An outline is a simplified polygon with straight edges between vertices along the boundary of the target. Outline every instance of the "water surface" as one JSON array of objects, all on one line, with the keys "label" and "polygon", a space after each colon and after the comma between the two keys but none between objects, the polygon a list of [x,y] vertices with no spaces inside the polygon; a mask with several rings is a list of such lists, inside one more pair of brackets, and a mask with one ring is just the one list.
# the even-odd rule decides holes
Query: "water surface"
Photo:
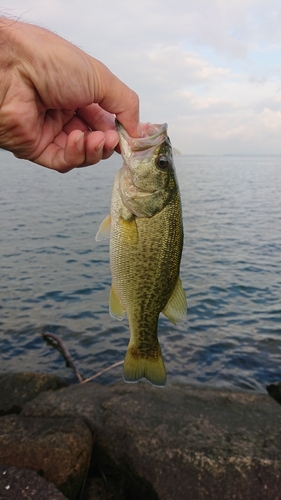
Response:
[{"label": "water surface", "polygon": [[[264,391],[266,384],[281,380],[281,157],[179,156],[175,158],[182,198],[185,238],[181,274],[188,301],[187,323],[177,328],[161,315],[159,322],[159,335],[169,381]],[[124,358],[129,337],[127,320],[120,322],[110,317],[107,309],[110,283],[108,242],[95,242],[94,237],[100,223],[108,213],[111,189],[115,173],[122,163],[118,155],[93,167],[76,170],[64,175],[16,159],[4,150],[0,153],[0,372],[25,370],[55,372],[70,379],[72,375],[60,353],[42,339],[41,334],[47,332],[58,334],[66,345],[84,378]],[[121,379],[121,366],[98,379],[102,384]]]}]

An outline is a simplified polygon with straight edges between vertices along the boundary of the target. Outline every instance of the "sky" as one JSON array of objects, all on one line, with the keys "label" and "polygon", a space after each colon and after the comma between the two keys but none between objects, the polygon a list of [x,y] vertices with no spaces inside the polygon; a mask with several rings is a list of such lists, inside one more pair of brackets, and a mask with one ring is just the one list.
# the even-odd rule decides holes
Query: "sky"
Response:
[{"label": "sky", "polygon": [[161,123],[167,122],[172,145],[183,154],[221,155],[226,154],[281,154],[281,0],[144,0],[138,1],[124,0],[6,0],[6,4],[0,1],[0,12],[12,16],[21,16],[21,20],[44,26],[70,41],[105,64],[122,80],[137,92],[140,98],[140,118],[142,122]]}]

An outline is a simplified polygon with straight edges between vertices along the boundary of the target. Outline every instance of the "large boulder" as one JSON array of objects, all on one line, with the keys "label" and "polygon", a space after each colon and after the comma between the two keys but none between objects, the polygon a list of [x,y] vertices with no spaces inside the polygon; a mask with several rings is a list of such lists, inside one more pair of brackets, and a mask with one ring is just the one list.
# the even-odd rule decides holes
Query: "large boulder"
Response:
[{"label": "large boulder", "polygon": [[178,385],[172,385],[159,389],[144,383],[129,385],[122,383],[107,387],[91,384],[79,385],[40,395],[24,407],[21,416],[27,419],[51,417],[63,418],[68,417],[84,419],[96,435],[93,457],[95,462],[94,481],[97,486],[97,470],[105,479],[114,477],[119,489],[119,498],[139,500],[184,500],[188,499],[207,500],[275,500],[280,499],[281,483],[281,445],[280,408],[269,396],[243,392],[234,392]]},{"label": "large boulder", "polygon": [[57,376],[50,374],[24,372],[26,373],[0,374],[0,416],[15,413],[19,413],[24,405],[26,403],[31,400],[41,392],[45,391],[54,390],[68,386],[65,382]]},{"label": "large boulder", "polygon": [[16,415],[0,416],[0,465],[31,469],[35,471],[49,481],[55,484],[58,489],[70,500],[76,500],[87,474],[92,450],[92,434],[88,427],[81,419],[65,418],[27,418]]},{"label": "large boulder", "polygon": [[0,466],[0,500],[67,500],[65,496],[60,492],[57,489],[53,484],[48,482],[32,470],[6,466]]}]

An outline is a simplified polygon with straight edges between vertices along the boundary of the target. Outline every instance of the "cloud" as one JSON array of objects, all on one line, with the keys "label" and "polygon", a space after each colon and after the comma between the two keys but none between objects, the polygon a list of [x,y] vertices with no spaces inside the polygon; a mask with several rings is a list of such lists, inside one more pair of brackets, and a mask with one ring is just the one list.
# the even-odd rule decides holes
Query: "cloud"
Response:
[{"label": "cloud", "polygon": [[120,78],[139,93],[141,101],[141,121],[168,122],[170,134],[177,148],[185,153],[194,153],[273,152],[281,154],[280,127],[280,76],[281,2],[277,0],[198,0],[194,2],[183,0],[143,0],[139,3],[128,0],[94,0],[25,0],[23,8],[22,0],[9,0],[9,11],[16,16],[22,14],[24,19],[43,25],[63,36],[106,64]]},{"label": "cloud", "polygon": [[26,19],[41,23],[53,29],[59,29],[76,39],[79,32],[88,47],[91,38],[95,44],[99,41],[107,46],[113,42],[121,47],[133,48],[140,46],[148,48],[154,42],[174,44],[181,40],[194,46],[205,45],[220,53],[224,53],[236,57],[244,57],[252,44],[261,41],[268,43],[272,43],[274,39],[280,40],[281,10],[280,2],[273,0],[198,0],[194,2],[188,2],[184,0],[142,0],[142,2],[133,2],[129,0],[119,0],[115,3],[111,0],[79,0],[25,0],[24,8],[20,0],[9,0],[9,10],[16,15],[22,14]]},{"label": "cloud", "polygon": [[198,116],[199,115],[187,115],[176,118],[169,130],[170,136],[173,143],[182,153],[189,154],[249,154],[253,153],[258,154],[275,154],[277,148],[280,152],[279,146],[281,133],[281,112],[264,109],[261,113],[253,114],[244,111],[235,115],[231,114],[214,114]]},{"label": "cloud", "polygon": [[215,81],[229,74],[229,70],[224,68],[216,68],[206,61],[202,59],[199,55],[193,52],[187,51],[182,48],[181,44],[170,46],[156,45],[148,54],[148,60],[150,64],[150,69],[155,74],[160,75],[162,79],[168,80],[174,84],[179,86],[184,87],[198,83]]}]

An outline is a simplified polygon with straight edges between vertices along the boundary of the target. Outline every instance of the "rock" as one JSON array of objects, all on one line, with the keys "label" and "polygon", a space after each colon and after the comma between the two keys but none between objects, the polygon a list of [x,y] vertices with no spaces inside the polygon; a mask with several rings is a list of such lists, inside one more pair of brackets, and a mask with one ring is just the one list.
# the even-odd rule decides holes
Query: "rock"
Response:
[{"label": "rock", "polygon": [[270,396],[274,399],[279,403],[281,404],[281,382],[276,383],[278,384],[271,384],[266,386],[266,388]]},{"label": "rock", "polygon": [[[107,479],[108,475],[106,478],[106,485],[103,485],[104,481],[98,481],[98,479],[90,480],[85,491],[83,496],[83,500],[107,500],[111,498],[115,500],[121,500],[120,491],[114,491],[109,485]],[[123,500],[123,495],[121,499]]]},{"label": "rock", "polygon": [[[207,500],[281,500],[281,488],[280,409],[272,399],[265,395],[242,392],[234,392],[179,385],[168,386],[162,390],[143,383],[129,385],[123,383],[105,387],[92,384],[78,385],[52,392],[41,394],[23,408],[22,415],[26,417],[79,417],[84,419],[96,434],[91,474],[93,483],[88,483],[85,495],[89,495],[91,486],[95,495],[105,487],[109,476],[120,493],[112,498],[142,500],[184,500],[188,499]],[[107,478],[102,484],[102,477]]]},{"label": "rock", "polygon": [[38,475],[37,473],[31,470],[5,466],[0,466],[0,500],[67,500],[65,496],[60,492],[57,489],[54,485]]},{"label": "rock", "polygon": [[38,373],[19,373],[11,374],[0,374],[0,392],[1,396],[0,401],[0,416],[16,413],[20,413],[21,410],[25,403],[31,400],[41,392],[52,390],[56,390],[62,387],[66,387],[67,385],[63,380],[56,376],[48,374]]},{"label": "rock", "polygon": [[27,418],[16,415],[9,415],[0,418],[0,464],[32,469],[49,481],[55,484],[58,489],[70,500],[75,500],[85,479],[90,461],[92,449],[92,435],[87,425],[81,419],[63,418],[58,419],[48,418]]}]

